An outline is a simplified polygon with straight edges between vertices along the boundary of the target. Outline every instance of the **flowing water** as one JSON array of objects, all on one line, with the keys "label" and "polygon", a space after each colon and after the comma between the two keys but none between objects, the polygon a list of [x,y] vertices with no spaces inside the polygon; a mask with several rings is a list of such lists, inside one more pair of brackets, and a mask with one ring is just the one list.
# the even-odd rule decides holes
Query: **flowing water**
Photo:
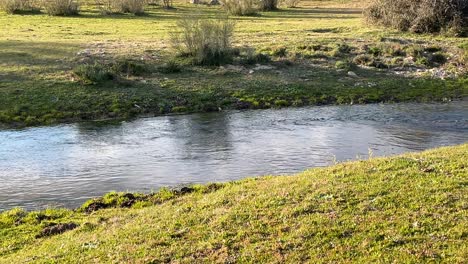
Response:
[{"label": "flowing water", "polygon": [[367,157],[370,149],[377,156],[397,154],[410,151],[418,151],[439,146],[460,144],[468,141],[468,102],[463,101],[444,104],[408,104],[337,106],[294,108],[275,110],[239,111],[145,118],[127,122],[101,123],[97,122],[33,128],[21,130],[0,130],[0,211],[19,206],[29,209],[38,209],[57,206],[76,207],[88,198],[98,196],[110,191],[131,191],[150,192],[164,186],[175,186],[193,183],[220,182],[268,174],[274,175],[298,172],[311,167],[326,166],[338,161]]}]

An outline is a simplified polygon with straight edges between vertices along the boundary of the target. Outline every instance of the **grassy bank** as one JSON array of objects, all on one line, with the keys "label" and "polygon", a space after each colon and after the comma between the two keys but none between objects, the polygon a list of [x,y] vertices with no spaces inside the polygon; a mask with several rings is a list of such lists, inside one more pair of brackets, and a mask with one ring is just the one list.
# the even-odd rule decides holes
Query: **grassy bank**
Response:
[{"label": "grassy bank", "polygon": [[307,261],[314,262],[397,262],[412,263],[431,262],[464,263],[468,253],[466,231],[468,227],[466,182],[467,176],[468,145],[441,148],[420,153],[339,164],[328,168],[313,169],[294,176],[265,177],[222,184],[198,186],[177,191],[164,190],[154,195],[109,194],[102,198],[88,202],[79,211],[53,210],[26,213],[18,209],[0,214],[0,263],[21,263],[30,261],[39,263],[100,262],[159,263],[163,262],[186,263],[214,261],[221,262],[282,262],[295,263]]},{"label": "grassy bank", "polygon": [[[256,16],[231,18],[236,22],[234,46],[241,52],[232,64],[219,67],[194,66],[177,57],[172,65],[174,53],[168,40],[171,32],[177,31],[176,22],[179,18],[195,13],[205,18],[211,18],[224,13],[219,6],[193,5],[175,1],[175,9],[166,10],[159,6],[147,6],[143,16],[125,15],[103,16],[91,2],[84,1],[79,15],[70,17],[52,17],[45,14],[0,15],[0,104],[0,126],[23,126],[98,119],[117,118],[185,112],[216,111],[227,109],[262,108],[308,105],[416,101],[442,101],[467,97],[468,83],[466,76],[468,49],[466,39],[453,37],[409,34],[366,25],[361,14],[362,1],[321,1],[309,0],[301,2],[298,8],[283,8],[274,12],[263,12]],[[81,79],[76,73],[80,65],[103,65],[114,64],[135,67],[121,72],[111,80],[92,84]],[[256,61],[249,57],[249,50],[269,56],[267,61]]]}]

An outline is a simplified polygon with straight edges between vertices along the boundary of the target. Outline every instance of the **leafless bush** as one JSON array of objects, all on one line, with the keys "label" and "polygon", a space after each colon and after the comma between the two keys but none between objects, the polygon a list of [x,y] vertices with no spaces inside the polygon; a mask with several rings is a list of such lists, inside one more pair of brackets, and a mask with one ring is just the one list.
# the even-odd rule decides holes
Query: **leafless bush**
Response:
[{"label": "leafless bush", "polygon": [[100,14],[106,15],[120,13],[121,11],[119,2],[121,2],[118,0],[95,0],[96,5],[100,11],[102,13]]},{"label": "leafless bush", "polygon": [[241,16],[253,15],[257,13],[257,1],[255,0],[222,0],[221,4],[228,14],[234,15]]},{"label": "leafless bush", "polygon": [[232,58],[232,53],[231,44],[234,28],[234,22],[227,18],[207,19],[202,19],[198,17],[193,16],[186,18],[182,18],[177,24],[181,31],[172,35],[172,39],[173,47],[182,54],[193,57],[196,64],[209,65],[218,65],[229,62]]},{"label": "leafless bush", "polygon": [[43,2],[43,6],[46,11],[49,15],[58,16],[77,15],[79,11],[79,4],[77,1],[73,0],[44,0]]},{"label": "leafless bush", "polygon": [[278,0],[260,0],[259,6],[262,11],[272,11],[278,9]]},{"label": "leafless bush", "polygon": [[173,1],[171,0],[162,0],[162,4],[163,8],[168,9],[174,8],[173,7]]},{"label": "leafless bush", "polygon": [[131,13],[136,15],[140,15],[144,13],[144,7],[146,0],[96,0],[96,4],[99,8],[102,14],[106,15],[110,14],[127,13]]},{"label": "leafless bush", "polygon": [[146,4],[148,5],[152,5],[155,6],[160,5],[160,2],[162,1],[158,0],[146,0]]},{"label": "leafless bush", "polygon": [[365,11],[365,15],[368,21],[372,23],[392,27],[404,31],[409,31],[417,33],[432,33],[446,31],[456,35],[461,33],[466,25],[466,18],[468,15],[468,0],[374,0],[370,6]]},{"label": "leafless bush", "polygon": [[122,9],[124,13],[131,13],[136,15],[140,15],[144,13],[144,9],[145,1],[143,0],[120,0],[121,4],[121,9]]},{"label": "leafless bush", "polygon": [[39,11],[39,8],[34,0],[0,0],[0,10],[2,10],[9,14],[14,14],[18,13],[25,12]]},{"label": "leafless bush", "polygon": [[283,0],[283,4],[287,7],[289,8],[293,8],[297,7],[299,3],[302,0]]}]

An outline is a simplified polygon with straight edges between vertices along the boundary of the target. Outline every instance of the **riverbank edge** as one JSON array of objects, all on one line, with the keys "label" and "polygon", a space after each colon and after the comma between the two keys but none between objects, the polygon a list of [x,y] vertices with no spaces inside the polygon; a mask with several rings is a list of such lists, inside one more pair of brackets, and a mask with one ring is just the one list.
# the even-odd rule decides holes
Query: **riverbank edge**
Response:
[{"label": "riverbank edge", "polygon": [[[258,222],[273,220],[271,224],[276,227],[279,223],[274,220],[286,212],[292,213],[287,220],[289,225],[306,225],[307,216],[319,215],[327,221],[322,228],[314,222],[317,234],[333,234],[342,223],[371,215],[370,222],[355,230],[350,234],[333,238],[335,243],[345,246],[349,236],[368,237],[358,230],[369,225],[373,228],[369,236],[371,240],[375,232],[385,234],[393,230],[405,230],[407,224],[415,228],[421,225],[426,228],[415,233],[405,231],[399,235],[399,241],[414,241],[409,244],[404,243],[387,247],[384,238],[373,241],[370,245],[378,251],[366,256],[365,252],[360,256],[360,260],[378,260],[383,254],[387,260],[451,260],[457,263],[463,260],[462,240],[466,242],[466,231],[462,231],[467,222],[462,216],[467,207],[462,198],[465,192],[468,152],[468,143],[456,146],[439,148],[417,153],[347,162],[324,168],[311,169],[293,176],[273,176],[252,178],[226,183],[197,185],[176,190],[163,189],[154,194],[110,193],[102,197],[90,200],[77,210],[55,209],[27,212],[18,208],[0,213],[0,250],[0,263],[34,258],[41,261],[54,260],[98,260],[109,263],[119,257],[120,251],[111,247],[100,249],[108,252],[108,256],[82,249],[83,243],[95,236],[119,243],[136,246],[127,235],[130,227],[142,239],[151,239],[157,234],[167,235],[167,244],[156,245],[163,251],[172,246],[181,251],[187,242],[179,238],[186,238],[194,246],[207,230],[193,231],[210,223],[190,223],[204,216],[221,210],[220,214],[210,216],[212,222],[230,215],[238,217],[244,214],[252,216],[261,212],[267,214],[267,218],[253,219],[252,226],[237,226],[234,219],[225,226],[215,226],[216,234],[224,234],[234,228],[235,232],[256,234],[253,226],[259,227]],[[287,229],[270,235],[265,242],[297,240],[304,244],[311,239],[322,246],[327,245],[308,237],[291,238]],[[427,242],[437,246],[430,249],[433,255],[419,255],[409,252],[394,251],[394,247],[412,246],[412,250],[427,250]],[[126,252],[127,261],[144,259],[139,250]],[[331,257],[325,253],[324,259],[344,260],[349,259],[345,251]],[[251,259],[273,260],[274,252],[263,256],[260,252]],[[202,259],[213,261],[218,257],[214,253],[206,255]],[[230,252],[242,255],[241,248],[233,247]],[[350,246],[359,252],[365,250],[350,242]],[[193,239],[186,236],[186,231],[194,232]],[[173,259],[188,260],[180,255]],[[158,225],[148,223],[148,217]],[[154,256],[154,261],[165,260]],[[314,204],[307,207],[303,201]],[[383,204],[371,202],[384,200]],[[148,250],[144,256],[151,257]],[[112,228],[111,237],[107,231]],[[219,243],[225,243],[221,236]],[[353,225],[361,226],[359,221]],[[236,201],[242,206],[237,208]]]},{"label": "riverbank edge", "polygon": [[[312,87],[303,83],[292,83],[272,88],[272,83],[257,80],[242,90],[231,91],[227,89],[210,87],[205,90],[201,89],[195,93],[187,90],[169,91],[164,94],[147,94],[135,97],[125,93],[109,94],[107,90],[100,91],[90,86],[89,96],[81,102],[78,96],[70,95],[62,100],[70,100],[69,106],[66,102],[59,106],[54,106],[50,101],[44,101],[41,89],[31,91],[23,97],[32,98],[42,98],[36,101],[28,99],[26,105],[18,104],[11,110],[0,110],[0,129],[9,129],[90,121],[130,120],[141,117],[149,117],[176,114],[185,114],[224,111],[226,110],[262,109],[311,106],[386,103],[417,102],[448,102],[454,100],[466,100],[468,96],[468,77],[444,80],[427,78],[390,78],[386,80],[368,78],[364,83],[369,83],[369,86],[344,84],[336,80],[324,84],[325,88]],[[33,111],[37,107],[43,107],[47,105],[47,110]],[[6,94],[3,96],[12,96],[16,98],[22,95]],[[64,97],[61,90],[56,97]],[[54,91],[48,96],[55,98]],[[69,85],[65,85],[65,89],[70,89]],[[94,101],[88,97],[95,97]],[[269,87],[264,90],[260,87]]]}]

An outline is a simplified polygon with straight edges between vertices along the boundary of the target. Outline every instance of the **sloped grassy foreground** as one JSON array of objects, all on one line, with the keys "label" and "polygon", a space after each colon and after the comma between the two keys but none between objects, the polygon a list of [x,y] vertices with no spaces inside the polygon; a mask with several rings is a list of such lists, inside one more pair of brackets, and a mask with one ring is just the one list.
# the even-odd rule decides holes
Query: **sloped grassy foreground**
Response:
[{"label": "sloped grassy foreground", "polygon": [[468,202],[468,144],[460,146],[441,148],[420,153],[339,164],[328,168],[313,169],[294,176],[256,178],[236,182],[193,187],[177,191],[164,190],[157,194],[147,195],[113,194],[88,202],[79,211],[51,210],[27,213],[17,210],[5,212],[0,217],[0,263],[42,262],[49,263],[79,262],[83,263],[102,262],[158,263],[163,262],[188,263],[213,261],[222,262],[282,262],[297,263],[307,261],[314,262],[380,262],[417,263],[427,261],[443,261],[447,263],[463,263],[468,257]]}]

